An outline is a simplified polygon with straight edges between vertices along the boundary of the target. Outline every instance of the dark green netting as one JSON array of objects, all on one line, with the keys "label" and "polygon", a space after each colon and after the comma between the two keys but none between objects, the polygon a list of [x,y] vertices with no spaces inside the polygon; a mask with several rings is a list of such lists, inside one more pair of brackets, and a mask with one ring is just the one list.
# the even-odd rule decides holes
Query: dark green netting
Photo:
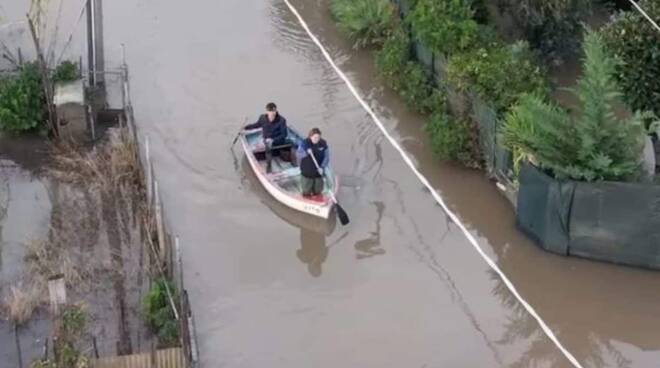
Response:
[{"label": "dark green netting", "polygon": [[660,268],[660,185],[636,183],[603,182],[605,183],[578,183],[574,195],[570,225],[570,254],[618,263],[654,268]]},{"label": "dark green netting", "polygon": [[518,194],[516,223],[521,230],[545,249],[551,252],[568,256],[569,238],[569,218],[571,210],[571,205],[575,184],[571,182],[558,182],[531,165],[523,165],[520,174],[520,189]]}]

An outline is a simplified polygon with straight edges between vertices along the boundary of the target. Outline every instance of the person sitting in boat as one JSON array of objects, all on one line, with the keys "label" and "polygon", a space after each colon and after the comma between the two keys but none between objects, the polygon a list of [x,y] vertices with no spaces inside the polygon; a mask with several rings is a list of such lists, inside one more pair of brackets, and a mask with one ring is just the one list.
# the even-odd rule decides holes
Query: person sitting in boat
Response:
[{"label": "person sitting in boat", "polygon": [[266,113],[261,115],[255,123],[246,125],[244,129],[248,130],[261,128],[265,145],[270,147],[282,145],[290,143],[287,139],[288,132],[286,119],[277,111],[277,106],[272,101],[266,105]]},{"label": "person sitting in boat", "polygon": [[318,196],[322,194],[324,186],[324,170],[328,167],[329,161],[329,149],[326,141],[322,137],[321,131],[317,128],[314,128],[309,131],[308,137],[301,142],[298,146],[296,157],[300,160],[301,179],[302,193],[304,197],[309,197]]},{"label": "person sitting in boat", "polygon": [[255,123],[246,125],[243,129],[248,130],[261,128],[266,154],[266,158],[268,163],[267,168],[267,172],[271,171],[270,163],[272,159],[272,147],[283,146],[290,144],[289,140],[287,139],[288,131],[286,120],[283,116],[278,113],[276,103],[271,102],[266,105],[266,113],[261,115]]}]

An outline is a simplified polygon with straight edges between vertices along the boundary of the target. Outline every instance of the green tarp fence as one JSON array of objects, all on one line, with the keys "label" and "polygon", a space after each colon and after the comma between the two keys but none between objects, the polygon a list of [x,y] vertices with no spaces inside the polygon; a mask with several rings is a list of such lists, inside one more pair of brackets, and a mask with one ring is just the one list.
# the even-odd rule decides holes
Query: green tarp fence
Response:
[{"label": "green tarp fence", "polygon": [[593,183],[556,180],[532,165],[524,165],[521,170],[517,214],[517,226],[527,235],[538,242],[541,247],[557,254],[578,256],[586,258],[660,270],[660,185],[649,183],[633,183],[605,182]]}]

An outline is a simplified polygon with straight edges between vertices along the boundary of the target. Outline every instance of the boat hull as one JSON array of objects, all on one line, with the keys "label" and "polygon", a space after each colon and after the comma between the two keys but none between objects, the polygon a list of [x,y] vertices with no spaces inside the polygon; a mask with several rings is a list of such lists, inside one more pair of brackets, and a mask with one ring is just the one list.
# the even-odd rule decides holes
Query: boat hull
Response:
[{"label": "boat hull", "polygon": [[[277,179],[283,177],[283,172],[276,172],[272,174],[268,174],[255,155],[254,134],[261,134],[260,129],[249,131],[242,135],[240,140],[250,166],[264,189],[278,201],[291,208],[304,213],[326,219],[330,216],[334,205],[327,194],[318,199],[314,199],[304,198],[298,190],[298,193],[285,190],[278,184]],[[338,181],[334,175],[330,174],[332,177],[330,190],[336,193]],[[296,137],[300,137],[298,133],[291,129],[288,130]],[[327,172],[332,173],[331,168]]]}]

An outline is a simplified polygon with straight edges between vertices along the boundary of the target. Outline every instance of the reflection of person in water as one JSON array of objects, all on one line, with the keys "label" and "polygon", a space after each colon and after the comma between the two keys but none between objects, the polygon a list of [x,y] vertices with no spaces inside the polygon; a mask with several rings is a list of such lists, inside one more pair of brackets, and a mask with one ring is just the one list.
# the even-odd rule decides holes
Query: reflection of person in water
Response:
[{"label": "reflection of person in water", "polygon": [[326,245],[326,240],[324,234],[315,232],[301,228],[301,234],[300,238],[301,242],[301,248],[296,251],[297,256],[301,262],[307,264],[308,270],[311,275],[318,278],[322,272],[322,263],[326,260],[328,253],[328,248]]}]

